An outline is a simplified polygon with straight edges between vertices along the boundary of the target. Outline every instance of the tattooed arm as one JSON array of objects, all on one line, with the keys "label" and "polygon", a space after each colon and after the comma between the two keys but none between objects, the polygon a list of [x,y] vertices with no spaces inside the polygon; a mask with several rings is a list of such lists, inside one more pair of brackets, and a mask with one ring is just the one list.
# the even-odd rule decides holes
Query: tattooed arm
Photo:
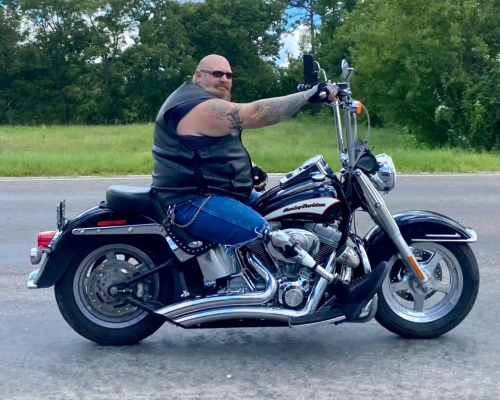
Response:
[{"label": "tattooed arm", "polygon": [[291,95],[275,98],[261,100],[251,103],[253,106],[255,115],[252,122],[253,122],[254,126],[249,126],[249,128],[257,128],[272,125],[284,121],[292,116],[303,106],[308,102],[301,93]]},{"label": "tattooed arm", "polygon": [[177,128],[178,133],[182,135],[207,136],[225,136],[235,129],[252,129],[272,125],[283,121],[289,118],[308,102],[301,92],[291,95],[255,101],[251,103],[241,104],[234,103],[219,99],[215,99],[209,100],[198,105],[181,120]]}]

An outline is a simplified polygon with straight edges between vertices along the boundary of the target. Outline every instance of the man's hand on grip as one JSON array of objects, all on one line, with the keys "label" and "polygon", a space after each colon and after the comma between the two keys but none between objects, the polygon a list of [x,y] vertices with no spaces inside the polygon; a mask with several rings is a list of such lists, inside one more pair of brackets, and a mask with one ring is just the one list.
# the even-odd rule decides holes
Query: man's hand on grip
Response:
[{"label": "man's hand on grip", "polygon": [[319,84],[308,90],[303,92],[303,95],[306,100],[311,103],[334,102],[337,100],[337,94],[339,90],[338,86],[334,83],[326,82],[320,82]]}]

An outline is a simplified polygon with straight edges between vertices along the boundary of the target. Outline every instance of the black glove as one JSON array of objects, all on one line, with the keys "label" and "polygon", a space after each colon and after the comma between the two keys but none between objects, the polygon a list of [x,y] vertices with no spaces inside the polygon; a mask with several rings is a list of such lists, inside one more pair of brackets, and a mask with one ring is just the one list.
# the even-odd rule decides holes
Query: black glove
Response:
[{"label": "black glove", "polygon": [[[329,102],[328,96],[332,93],[339,90],[338,86],[334,83],[324,82],[320,82],[319,84],[308,90],[303,92],[304,98],[309,102],[314,103]],[[324,95],[321,94],[324,93]]]},{"label": "black glove", "polygon": [[253,166],[252,169],[252,175],[254,179],[254,186],[256,186],[262,183],[266,183],[268,178],[268,175],[258,166]]}]

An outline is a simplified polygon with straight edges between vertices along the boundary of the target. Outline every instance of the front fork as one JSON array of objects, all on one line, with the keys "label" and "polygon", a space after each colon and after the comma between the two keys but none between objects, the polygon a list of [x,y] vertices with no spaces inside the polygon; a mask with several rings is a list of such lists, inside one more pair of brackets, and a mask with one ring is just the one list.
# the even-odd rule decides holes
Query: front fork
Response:
[{"label": "front fork", "polygon": [[386,232],[395,245],[402,258],[403,262],[409,271],[411,271],[415,278],[426,293],[432,292],[433,288],[428,276],[423,272],[413,254],[411,249],[403,238],[399,229],[381,196],[363,172],[359,170],[354,170],[354,175],[358,184],[361,189],[366,200],[366,204],[369,212],[374,221]]}]

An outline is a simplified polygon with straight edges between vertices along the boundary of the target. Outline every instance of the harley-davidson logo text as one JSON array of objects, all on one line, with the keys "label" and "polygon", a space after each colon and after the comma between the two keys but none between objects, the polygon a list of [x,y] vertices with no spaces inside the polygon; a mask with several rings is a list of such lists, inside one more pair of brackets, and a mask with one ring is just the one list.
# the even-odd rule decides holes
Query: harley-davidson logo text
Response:
[{"label": "harley-davidson logo text", "polygon": [[324,207],[327,205],[323,203],[314,203],[312,204],[305,204],[294,206],[295,207],[286,208],[282,211],[285,213],[285,212],[302,210],[302,209],[307,208],[320,207]]}]

